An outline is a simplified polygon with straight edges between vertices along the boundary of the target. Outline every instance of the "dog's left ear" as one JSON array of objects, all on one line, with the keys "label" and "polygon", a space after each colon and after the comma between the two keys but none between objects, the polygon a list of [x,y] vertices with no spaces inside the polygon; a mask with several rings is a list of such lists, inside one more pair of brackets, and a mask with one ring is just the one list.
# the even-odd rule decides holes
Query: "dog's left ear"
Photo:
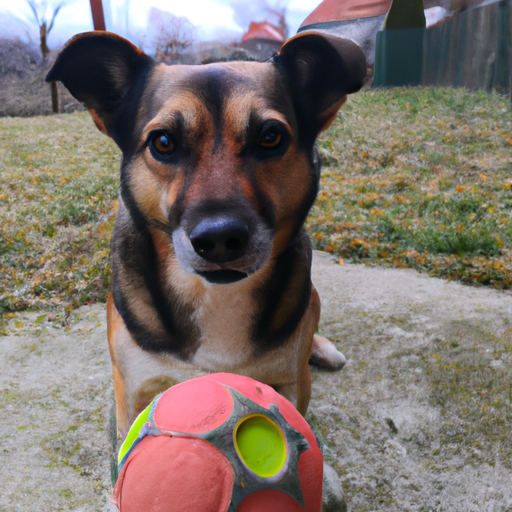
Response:
[{"label": "dog's left ear", "polygon": [[344,102],[347,94],[354,93],[360,89],[367,72],[366,59],[362,49],[355,43],[347,39],[312,31],[305,31],[287,40],[274,60],[274,64],[283,69],[288,78],[296,110],[302,130],[306,131],[305,135],[315,139],[319,132],[327,128],[335,117],[338,110]]}]

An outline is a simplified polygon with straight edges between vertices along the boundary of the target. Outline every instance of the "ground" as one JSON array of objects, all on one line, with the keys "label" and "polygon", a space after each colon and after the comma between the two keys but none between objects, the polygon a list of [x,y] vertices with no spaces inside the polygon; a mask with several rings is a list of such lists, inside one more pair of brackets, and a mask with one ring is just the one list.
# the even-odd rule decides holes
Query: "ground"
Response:
[{"label": "ground", "polygon": [[[512,472],[507,431],[512,423],[510,410],[512,347],[512,295],[507,292],[466,286],[425,276],[414,271],[335,264],[326,254],[315,253],[313,279],[322,297],[323,311],[320,333],[329,336],[347,356],[347,365],[340,373],[313,372],[313,395],[307,418],[326,443],[326,459],[337,469],[346,497],[349,511],[400,511],[501,512],[512,511]],[[110,511],[109,418],[113,399],[106,333],[104,305],[79,308],[68,320],[67,326],[55,327],[50,320],[38,323],[41,314],[21,313],[10,320],[11,335],[0,338],[0,511]]]}]

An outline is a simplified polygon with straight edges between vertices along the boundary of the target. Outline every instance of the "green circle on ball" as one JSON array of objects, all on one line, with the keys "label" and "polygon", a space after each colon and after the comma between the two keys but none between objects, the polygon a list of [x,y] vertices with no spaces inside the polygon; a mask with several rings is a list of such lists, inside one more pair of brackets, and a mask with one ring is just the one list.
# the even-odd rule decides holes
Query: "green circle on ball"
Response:
[{"label": "green circle on ball", "polygon": [[251,415],[241,420],[235,429],[234,436],[235,447],[242,461],[252,472],[261,477],[267,478],[276,475],[283,467],[286,461],[287,452],[285,439],[281,430],[272,420],[265,416],[261,415]]}]

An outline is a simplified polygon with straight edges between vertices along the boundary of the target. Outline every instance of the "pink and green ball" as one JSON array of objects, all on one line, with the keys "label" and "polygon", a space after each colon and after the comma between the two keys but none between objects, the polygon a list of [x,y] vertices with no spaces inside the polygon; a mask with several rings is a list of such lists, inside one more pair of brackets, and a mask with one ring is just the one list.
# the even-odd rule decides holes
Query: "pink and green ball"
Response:
[{"label": "pink and green ball", "polygon": [[292,404],[269,386],[249,378],[232,374],[218,373],[189,380],[174,386],[158,397],[136,419],[119,452],[119,474],[112,500],[122,512],[167,512],[173,511],[206,512],[320,512],[322,497],[323,459],[315,437],[308,424]]}]

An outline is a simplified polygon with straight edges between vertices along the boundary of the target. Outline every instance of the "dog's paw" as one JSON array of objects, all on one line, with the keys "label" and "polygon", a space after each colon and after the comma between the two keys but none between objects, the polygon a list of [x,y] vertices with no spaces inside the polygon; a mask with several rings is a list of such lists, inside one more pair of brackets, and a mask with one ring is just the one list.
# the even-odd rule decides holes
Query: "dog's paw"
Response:
[{"label": "dog's paw", "polygon": [[346,362],[345,356],[337,350],[333,343],[326,338],[318,335],[314,335],[312,351],[309,361],[310,364],[321,369],[332,371],[339,371],[345,366]]},{"label": "dog's paw", "polygon": [[347,512],[347,508],[340,481],[338,475],[334,469],[324,462],[323,484],[322,503],[322,512]]}]

